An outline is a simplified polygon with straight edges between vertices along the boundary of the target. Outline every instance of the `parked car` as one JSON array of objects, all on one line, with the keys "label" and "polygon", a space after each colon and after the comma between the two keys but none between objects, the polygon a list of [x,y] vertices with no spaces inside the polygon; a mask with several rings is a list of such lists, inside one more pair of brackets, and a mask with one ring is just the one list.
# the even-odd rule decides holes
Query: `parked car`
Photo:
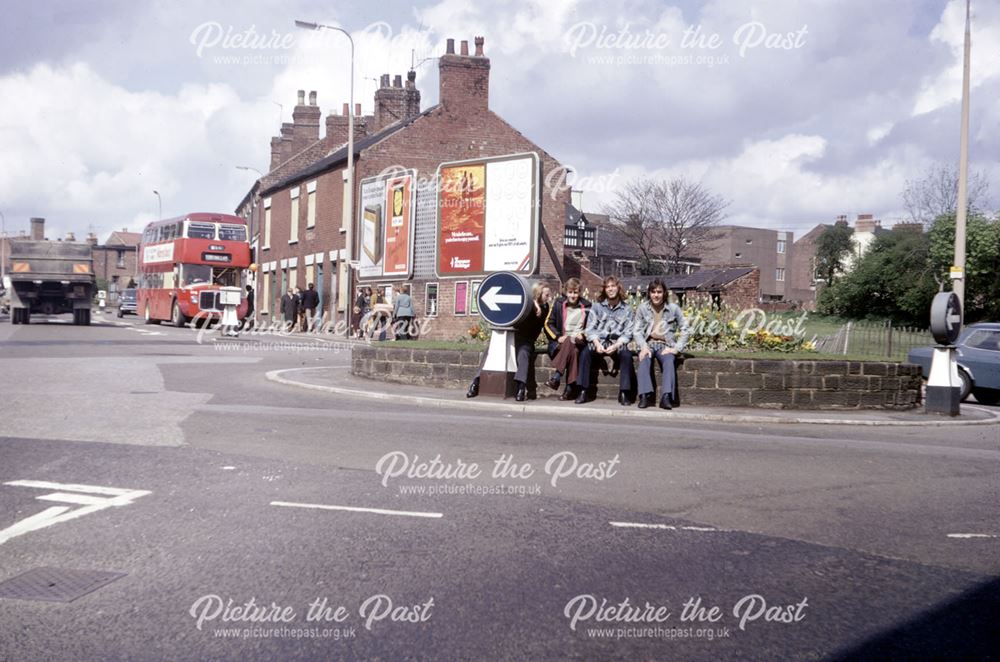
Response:
[{"label": "parked car", "polygon": [[120,319],[126,314],[137,315],[137,306],[136,289],[132,288],[127,288],[129,289],[122,290],[119,296],[119,302],[117,315]]},{"label": "parked car", "polygon": [[[958,371],[962,383],[961,398],[963,402],[971,392],[979,403],[996,406],[1000,401],[1000,323],[981,323],[972,325],[963,330],[956,344]],[[933,351],[933,347],[924,347],[911,350],[908,356],[908,362],[920,365],[925,379],[929,376]]]}]

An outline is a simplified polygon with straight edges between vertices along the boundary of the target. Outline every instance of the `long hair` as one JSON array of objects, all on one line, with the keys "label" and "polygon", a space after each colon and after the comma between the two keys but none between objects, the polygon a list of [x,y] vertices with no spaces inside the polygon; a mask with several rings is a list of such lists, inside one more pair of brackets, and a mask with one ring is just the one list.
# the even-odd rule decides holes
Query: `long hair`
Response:
[{"label": "long hair", "polygon": [[603,302],[608,299],[607,292],[607,286],[613,283],[618,286],[618,299],[621,300],[623,291],[622,284],[618,277],[612,275],[607,277],[603,280],[602,287],[599,297],[599,301]]}]

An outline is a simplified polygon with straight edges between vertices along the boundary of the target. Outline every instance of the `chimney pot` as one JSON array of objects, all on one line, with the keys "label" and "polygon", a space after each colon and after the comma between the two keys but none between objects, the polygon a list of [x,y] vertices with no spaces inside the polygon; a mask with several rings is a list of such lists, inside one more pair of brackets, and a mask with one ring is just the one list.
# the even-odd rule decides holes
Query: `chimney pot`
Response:
[{"label": "chimney pot", "polygon": [[466,40],[462,40],[460,47],[460,54],[463,56],[469,56],[468,41]]},{"label": "chimney pot", "polygon": [[475,54],[476,57],[484,57],[484,37],[480,36],[474,37],[474,40],[476,49]]},{"label": "chimney pot", "polygon": [[360,117],[361,115],[361,104],[356,102],[355,107],[355,117]]},{"label": "chimney pot", "polygon": [[394,79],[393,80],[393,87],[396,88],[401,88],[402,86],[402,76],[400,75],[395,75]]},{"label": "chimney pot", "polygon": [[298,90],[297,95],[297,105],[302,106],[300,105],[304,105],[305,101],[305,91],[303,90]]},{"label": "chimney pot", "polygon": [[343,107],[342,114],[346,117],[349,113],[349,103],[344,102],[346,103],[343,103]]},{"label": "chimney pot", "polygon": [[454,48],[455,44],[455,40],[453,38],[449,38],[446,42],[446,54],[454,54],[455,52]]},{"label": "chimney pot", "polygon": [[316,106],[317,104],[317,92],[315,91],[311,91],[309,95],[309,105],[312,106]]},{"label": "chimney pot", "polygon": [[407,78],[408,82],[413,83],[415,82],[416,76],[416,72],[412,69],[408,71]]},{"label": "chimney pot", "polygon": [[380,78],[380,88],[385,88],[389,87],[390,83],[390,74],[382,74]]}]

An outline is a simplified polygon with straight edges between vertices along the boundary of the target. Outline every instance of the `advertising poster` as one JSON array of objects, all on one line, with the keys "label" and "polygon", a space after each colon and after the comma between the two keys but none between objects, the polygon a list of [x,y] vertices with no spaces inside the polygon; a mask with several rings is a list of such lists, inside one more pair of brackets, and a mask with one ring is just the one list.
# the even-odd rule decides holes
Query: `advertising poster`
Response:
[{"label": "advertising poster", "polygon": [[439,203],[440,225],[438,252],[438,273],[442,275],[459,275],[467,273],[481,273],[483,269],[483,251],[485,220],[485,165],[481,163],[441,168],[440,175]]},{"label": "advertising poster", "polygon": [[391,176],[383,175],[362,180],[360,186],[359,217],[359,278],[364,279],[376,279],[388,276],[408,278],[412,270],[413,219],[415,211],[414,196],[414,184],[415,170],[401,172],[397,171]]},{"label": "advertising poster", "polygon": [[412,232],[411,215],[413,208],[413,193],[412,178],[409,175],[390,180],[386,184],[386,202],[384,207],[387,211],[384,235],[383,276],[407,276],[410,272],[410,236]]},{"label": "advertising poster", "polygon": [[441,164],[439,171],[437,257],[437,273],[439,277],[477,276],[499,271],[531,272],[535,267],[538,237],[537,229],[539,196],[538,175],[538,157],[534,154],[520,154],[473,161]]},{"label": "advertising poster", "polygon": [[533,161],[530,157],[521,159],[491,162],[486,165],[486,178],[488,182],[486,197],[484,271],[526,271],[531,264],[532,252],[531,247],[533,223]]}]

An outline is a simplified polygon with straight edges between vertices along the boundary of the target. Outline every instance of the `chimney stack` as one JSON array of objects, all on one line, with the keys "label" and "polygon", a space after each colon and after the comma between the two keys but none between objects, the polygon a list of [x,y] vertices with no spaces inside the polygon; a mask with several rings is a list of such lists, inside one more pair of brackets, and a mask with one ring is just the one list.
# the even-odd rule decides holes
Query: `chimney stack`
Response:
[{"label": "chimney stack", "polygon": [[44,240],[44,231],[45,219],[40,217],[32,217],[30,220],[31,240],[38,241]]},{"label": "chimney stack", "polygon": [[448,39],[448,49],[444,55],[439,58],[439,99],[442,106],[451,113],[478,113],[487,111],[489,106],[489,81],[490,61],[483,54],[484,37],[475,37],[476,55],[471,57],[468,53],[468,41],[462,41],[460,55],[454,55],[454,39]]},{"label": "chimney stack", "polygon": [[316,97],[315,91],[310,92],[311,105],[305,105],[305,90],[298,90],[298,102],[293,111],[293,124],[292,143],[288,157],[298,153],[319,139],[319,129],[321,117],[321,111],[315,103]]},{"label": "chimney stack", "polygon": [[89,232],[86,238],[86,243],[92,246],[96,246],[98,242],[98,238],[93,232]]},{"label": "chimney stack", "polygon": [[380,79],[380,87],[375,91],[374,108],[371,131],[375,133],[392,124],[411,118],[420,113],[420,94],[415,85],[415,72],[411,70],[407,75],[407,80],[405,88],[402,75],[395,75],[390,82],[390,74],[383,74]]}]

